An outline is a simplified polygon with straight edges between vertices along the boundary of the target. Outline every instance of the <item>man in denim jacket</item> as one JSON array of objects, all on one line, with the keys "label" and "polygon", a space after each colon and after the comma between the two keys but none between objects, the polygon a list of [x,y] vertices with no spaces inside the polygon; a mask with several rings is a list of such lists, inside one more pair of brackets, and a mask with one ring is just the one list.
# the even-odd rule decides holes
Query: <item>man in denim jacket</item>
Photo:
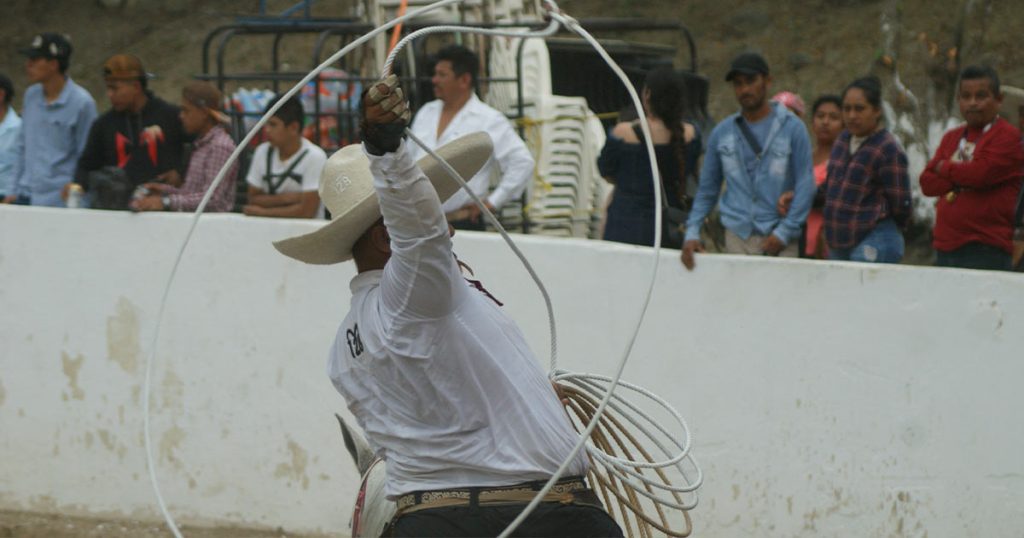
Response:
[{"label": "man in denim jacket", "polygon": [[[743,53],[733,60],[725,81],[731,82],[742,111],[728,117],[715,127],[709,138],[697,192],[687,225],[682,261],[691,271],[695,265],[694,252],[704,252],[700,239],[701,226],[721,194],[720,215],[726,234],[725,253],[797,257],[801,228],[811,207],[815,192],[809,136],[803,122],[785,107],[767,100],[772,80],[767,63],[758,53]],[[779,196],[788,191],[794,191],[793,202],[784,218],[778,211]],[[722,192],[723,179],[727,188]]]}]

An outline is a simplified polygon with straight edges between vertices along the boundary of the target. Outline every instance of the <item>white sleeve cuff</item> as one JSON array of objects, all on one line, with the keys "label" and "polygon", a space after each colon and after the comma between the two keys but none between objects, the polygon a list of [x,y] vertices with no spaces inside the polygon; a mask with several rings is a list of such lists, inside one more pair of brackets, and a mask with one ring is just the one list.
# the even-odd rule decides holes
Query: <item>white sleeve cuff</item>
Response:
[{"label": "white sleeve cuff", "polygon": [[384,187],[401,187],[406,186],[416,179],[420,175],[412,172],[416,169],[416,164],[406,146],[407,142],[403,139],[396,150],[380,156],[370,154],[364,145],[362,149],[369,161],[371,171],[376,185]]}]

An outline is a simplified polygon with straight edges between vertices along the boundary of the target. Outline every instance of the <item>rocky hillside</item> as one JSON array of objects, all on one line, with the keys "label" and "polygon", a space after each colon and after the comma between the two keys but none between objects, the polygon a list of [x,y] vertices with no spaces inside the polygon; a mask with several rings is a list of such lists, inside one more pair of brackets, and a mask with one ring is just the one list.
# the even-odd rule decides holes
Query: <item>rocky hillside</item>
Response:
[{"label": "rocky hillside", "polygon": [[[947,101],[950,50],[956,48],[964,62],[988,62],[997,67],[1008,83],[1024,86],[1024,47],[1019,39],[1024,29],[1017,2],[986,0],[797,0],[773,3],[738,0],[561,0],[561,7],[579,17],[610,16],[636,16],[680,19],[691,29],[698,45],[699,69],[712,79],[710,109],[718,117],[734,109],[731,91],[722,80],[730,56],[747,49],[760,50],[770,60],[776,76],[775,88],[796,91],[809,100],[820,93],[837,91],[853,77],[873,70],[884,77],[891,72],[887,65],[895,65],[907,87],[924,98],[934,92],[939,105]],[[59,31],[71,34],[75,46],[71,74],[103,102],[103,90],[99,70],[104,57],[118,51],[131,51],[143,58],[148,69],[160,76],[152,83],[155,90],[173,100],[182,82],[201,70],[201,45],[206,32],[239,16],[256,14],[259,0],[7,0],[0,26],[0,67],[23,88],[22,58],[15,52],[40,31]],[[263,51],[229,50],[229,61],[256,69],[270,64]],[[308,43],[296,40],[285,43],[286,60],[297,68],[309,65]],[[315,16],[336,17],[345,13],[354,0],[322,0],[316,4]],[[625,35],[639,41],[655,39],[681,46],[679,65],[687,59],[684,42],[669,35]],[[268,1],[271,11],[279,11],[292,4],[293,0]],[[890,12],[888,31],[883,30],[883,13]]]},{"label": "rocky hillside", "polygon": [[730,57],[749,48],[763,53],[774,68],[775,89],[797,91],[809,101],[821,93],[836,92],[855,77],[871,71],[890,81],[894,65],[907,87],[924,100],[930,92],[947,97],[954,66],[949,60],[954,48],[963,63],[989,63],[998,69],[1007,83],[1024,86],[1024,46],[1020,37],[1024,28],[1018,3],[968,0],[798,0],[772,3],[737,0],[687,0],[674,2],[635,0],[562,0],[561,5],[568,10],[624,16],[673,17],[682,20],[693,33],[699,49],[700,69],[712,79],[711,109],[717,116],[735,109],[731,93],[723,80]]}]

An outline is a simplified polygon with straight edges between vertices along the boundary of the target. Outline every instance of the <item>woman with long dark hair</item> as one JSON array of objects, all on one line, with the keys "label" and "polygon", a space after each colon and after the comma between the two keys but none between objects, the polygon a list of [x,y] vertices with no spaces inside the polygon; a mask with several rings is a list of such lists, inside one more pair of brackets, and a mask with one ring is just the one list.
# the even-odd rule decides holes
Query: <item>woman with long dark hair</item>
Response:
[{"label": "woman with long dark hair", "polygon": [[[642,245],[653,246],[655,205],[650,163],[639,120],[618,123],[610,132],[598,160],[599,171],[615,188],[608,209],[603,238],[607,240]],[[682,77],[670,67],[662,67],[653,70],[647,75],[641,97],[645,115],[649,123],[658,166],[668,206],[686,211],[685,181],[688,174],[696,171],[696,162],[700,154],[699,136],[694,126],[683,121],[685,89]],[[680,248],[681,241],[671,242],[663,235],[662,246]]]},{"label": "woman with long dark hair", "polygon": [[833,147],[829,161],[825,186],[824,229],[830,259],[885,263],[899,263],[905,250],[902,232],[911,214],[911,197],[906,155],[901,145],[882,123],[881,83],[877,77],[871,76],[854,80],[842,93],[842,110],[846,129],[840,135]]}]

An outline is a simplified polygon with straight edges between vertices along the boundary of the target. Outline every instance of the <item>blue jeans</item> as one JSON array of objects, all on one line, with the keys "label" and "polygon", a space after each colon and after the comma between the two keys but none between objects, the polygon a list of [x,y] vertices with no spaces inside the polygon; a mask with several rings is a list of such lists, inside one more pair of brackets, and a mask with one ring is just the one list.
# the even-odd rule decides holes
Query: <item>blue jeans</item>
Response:
[{"label": "blue jeans", "polygon": [[829,254],[829,259],[836,260],[878,263],[899,263],[904,255],[904,237],[893,219],[889,218],[878,222],[873,230],[858,244],[851,248],[843,249],[830,247]]}]

